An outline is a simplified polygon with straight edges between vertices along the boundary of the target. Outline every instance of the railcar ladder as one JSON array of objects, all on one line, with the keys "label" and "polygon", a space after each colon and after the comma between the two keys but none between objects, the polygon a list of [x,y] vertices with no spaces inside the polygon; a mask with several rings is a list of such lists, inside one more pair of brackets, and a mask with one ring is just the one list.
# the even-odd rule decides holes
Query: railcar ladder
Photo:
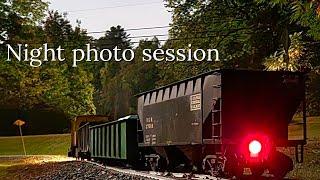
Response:
[{"label": "railcar ladder", "polygon": [[[219,96],[215,96],[217,97],[213,98],[213,103],[211,113],[212,111],[212,138],[214,142],[220,141],[222,136],[222,126],[221,117],[221,113],[222,107],[221,109],[222,103],[221,95]],[[220,95],[221,93],[221,85],[214,85],[213,87],[215,92],[219,92]]]}]

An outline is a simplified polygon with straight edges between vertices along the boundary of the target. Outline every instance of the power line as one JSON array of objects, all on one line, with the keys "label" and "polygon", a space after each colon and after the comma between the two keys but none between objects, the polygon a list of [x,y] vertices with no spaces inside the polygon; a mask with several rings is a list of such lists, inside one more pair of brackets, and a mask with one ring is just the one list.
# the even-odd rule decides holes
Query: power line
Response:
[{"label": "power line", "polygon": [[130,4],[123,5],[111,6],[102,7],[96,8],[86,9],[82,9],[74,10],[66,11],[64,12],[71,13],[78,12],[93,11],[106,9],[115,8],[131,7],[140,6],[155,4],[158,4],[163,2],[159,2],[159,1],[157,2],[142,3]]},{"label": "power line", "polygon": [[[153,34],[155,35],[150,35],[134,36],[130,36],[127,38],[132,39],[140,38],[157,37],[165,37],[170,35],[168,34]],[[166,28],[171,26],[155,26],[153,27],[143,27],[137,28],[125,29],[122,31],[133,31],[140,30],[151,29]],[[240,28],[228,29],[227,35],[230,34],[235,33],[231,31],[234,31],[245,30],[249,30],[253,27],[252,26],[250,27]],[[212,30],[208,30],[204,31],[194,31],[195,35],[197,33],[205,33],[220,32],[222,31]],[[172,38],[170,39],[166,39],[160,40],[159,38],[159,42],[167,41],[171,41],[173,40]],[[182,40],[193,39],[195,38],[190,38],[186,37],[188,38],[184,38],[174,39],[176,40]],[[65,40],[67,41],[62,41],[62,43],[74,42],[71,40]],[[88,32],[91,33],[96,33],[107,32],[105,31],[98,31],[94,32]],[[42,45],[41,43],[37,43],[31,42],[26,44],[35,44]],[[133,44],[141,42],[139,41],[137,42],[129,42]],[[226,36],[224,35],[217,35],[213,37],[216,37],[221,36]],[[107,41],[107,39],[105,40],[101,40],[100,38],[100,42]],[[204,38],[211,37],[213,36],[207,36]],[[25,44],[26,42],[22,43],[19,44]],[[185,25],[179,25],[181,26],[187,26]],[[45,34],[41,36],[46,36]],[[180,26],[178,25],[177,25],[178,28]],[[53,44],[52,41],[51,44]],[[253,34],[255,33],[250,33]],[[111,43],[110,45],[112,45]]]},{"label": "power line", "polygon": [[168,34],[157,34],[155,35],[148,35],[134,36],[129,36],[128,38],[132,39],[141,38],[156,37],[154,36],[159,37],[166,37],[170,35]]},{"label": "power line", "polygon": [[[173,27],[187,27],[190,25],[177,25],[169,26],[171,25],[167,25],[163,26],[159,26],[147,27],[131,28],[122,30],[126,32],[131,31],[149,30],[158,29],[163,29]],[[240,21],[244,21],[241,19],[232,19],[228,20],[220,19],[210,19],[215,21],[218,22],[229,22]],[[103,31],[93,31],[85,32],[88,34],[94,34],[105,33],[110,30],[105,30]],[[208,25],[211,22],[207,22]]]},{"label": "power line", "polygon": [[[131,31],[135,31],[146,30],[159,29],[170,28],[170,26],[168,25],[164,26],[161,26],[147,27],[134,28],[126,29],[122,30],[126,32]],[[105,30],[103,31],[98,31],[86,32],[86,34],[94,34],[105,33],[109,30]]]},{"label": "power line", "polygon": [[[201,39],[217,37],[225,37],[230,35],[239,31],[249,29],[247,28],[238,28],[236,29],[228,29],[232,31],[225,34],[215,35],[210,35],[194,37],[175,38],[167,39],[158,39],[159,42],[164,42],[177,41],[184,40]],[[133,39],[136,38],[151,37],[168,36],[168,34],[154,34],[154,35],[136,36],[132,36],[129,38]],[[100,45],[118,45],[122,43],[103,43],[104,41],[108,41],[106,40],[100,40],[99,46]],[[69,47],[72,45],[67,43],[71,43],[74,44],[74,42],[70,40],[71,41],[63,41],[63,43],[66,43],[64,47]],[[195,32],[195,34],[200,33],[204,33],[217,32],[219,31],[197,31],[199,32]],[[31,42],[26,44],[35,45],[42,45],[42,43],[39,43]],[[140,41],[131,41],[130,44],[136,44],[142,42]],[[249,32],[243,32],[243,34],[253,34],[255,33]],[[153,40],[145,40],[145,42],[153,42]],[[51,43],[47,43],[49,44],[53,44],[52,41]],[[24,43],[19,43],[22,44]]]},{"label": "power line", "polygon": [[[158,29],[169,28],[172,26],[166,25],[164,26],[160,26],[146,27],[132,28],[122,30],[125,32],[134,31],[147,30]],[[133,36],[129,36],[128,38],[132,39],[141,38],[154,37],[154,36],[158,37],[162,37],[170,35],[168,34],[157,34],[155,35],[151,35]],[[94,31],[90,32],[86,32],[86,34],[87,34],[106,33],[108,31]],[[219,32],[221,31],[208,30],[206,31],[196,31],[193,33],[200,33],[215,32]],[[188,25],[175,25],[171,27],[183,27]],[[230,30],[236,30],[239,28],[234,28],[236,29],[227,29]],[[41,44],[39,43],[27,43],[30,44]],[[37,35],[40,36],[46,36],[45,34],[43,35]],[[236,21],[238,21],[238,19],[233,19]],[[220,19],[219,21],[224,21]],[[251,28],[247,28],[245,29],[249,29]],[[67,42],[69,41],[65,41],[63,42]]]}]

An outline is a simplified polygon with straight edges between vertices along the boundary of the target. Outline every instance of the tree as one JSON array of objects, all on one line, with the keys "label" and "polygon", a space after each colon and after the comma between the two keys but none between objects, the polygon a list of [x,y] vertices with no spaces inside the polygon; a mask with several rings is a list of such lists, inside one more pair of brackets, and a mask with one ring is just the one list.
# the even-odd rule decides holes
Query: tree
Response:
[{"label": "tree", "polygon": [[49,78],[58,80],[53,88],[46,91],[44,95],[47,103],[62,110],[70,117],[86,114],[95,114],[95,107],[93,101],[93,96],[94,88],[92,84],[93,78],[90,68],[85,63],[79,64],[77,68],[72,67],[72,49],[79,48],[83,48],[86,44],[90,42],[92,38],[88,37],[85,31],[80,29],[80,27],[76,27],[73,29],[69,21],[57,12],[51,12],[44,22],[44,32],[47,42],[54,48],[60,46],[64,47],[66,53],[65,54],[66,64],[58,63],[52,63],[44,65],[49,68],[49,70],[57,72],[61,77],[60,79],[54,78]]},{"label": "tree", "polygon": [[[289,33],[287,29],[294,29],[298,25],[291,23],[287,16],[289,12],[285,9],[280,9],[267,3],[257,3],[254,1],[226,0],[220,1],[208,1],[204,0],[198,1],[185,0],[187,1],[167,0],[167,6],[172,9],[173,15],[173,22],[170,31],[170,38],[166,44],[167,47],[182,48],[188,48],[188,44],[192,44],[192,48],[217,48],[219,51],[220,63],[197,62],[193,63],[172,63],[165,66],[165,71],[170,72],[176,72],[174,77],[181,78],[219,67],[236,68],[263,69],[263,64],[264,58],[278,49],[281,45],[286,46],[288,40],[285,36]],[[183,73],[178,69],[188,69],[187,73]],[[173,74],[167,73],[171,78]]]},{"label": "tree", "polygon": [[281,48],[280,52],[275,52],[274,54],[267,58],[264,64],[265,65],[267,70],[280,70],[295,71],[302,70],[305,68],[311,68],[311,64],[305,61],[302,61],[305,59],[303,55],[305,50],[304,45],[303,47],[301,33],[295,33],[292,35],[290,35],[290,46],[288,49],[288,58],[289,58],[286,62],[285,57],[285,50]]},{"label": "tree", "polygon": [[[21,110],[25,110],[47,108],[54,110],[63,112],[70,118],[83,114],[91,114],[95,113],[95,108],[93,104],[93,87],[91,84],[92,77],[83,65],[76,68],[71,68],[71,61],[65,63],[61,63],[57,61],[48,63],[43,63],[39,68],[33,68],[24,62],[13,61],[9,62],[0,63],[1,75],[1,86],[3,89],[0,94],[2,106],[15,108]],[[86,34],[81,30],[77,29],[73,30],[69,22],[66,20],[57,12],[53,13],[51,12],[45,21],[43,27],[31,24],[29,26],[35,36],[32,36],[32,42],[28,41],[17,34],[9,32],[10,36],[5,41],[15,43],[28,43],[30,48],[38,47],[40,45],[47,42],[50,47],[61,45],[66,47],[66,52],[70,52],[73,47],[83,47],[87,40]],[[73,56],[69,53],[65,53],[65,59],[70,60]],[[53,27],[59,26],[58,29]],[[65,38],[60,38],[61,35]],[[73,44],[70,47],[69,43]]]},{"label": "tree", "polygon": [[[97,102],[97,107],[101,106],[101,112],[117,118],[128,114],[135,113],[137,104],[135,94],[155,88],[156,84],[159,79],[159,73],[156,61],[143,62],[143,49],[150,49],[153,51],[159,48],[160,44],[158,39],[155,37],[150,40],[146,39],[140,41],[138,46],[134,48],[135,56],[132,62],[106,62],[104,67],[101,68],[100,73],[101,71],[100,77],[102,84],[101,92]],[[103,48],[112,49],[116,46],[121,49],[125,49],[132,48],[129,41],[128,36],[120,26],[113,27],[107,32],[105,36],[99,39],[96,44],[98,48]]]},{"label": "tree", "polygon": [[306,27],[307,33],[317,40],[320,40],[320,2],[318,1],[312,0],[308,1],[298,0],[280,0],[282,1],[276,0],[257,0],[258,3],[268,3],[272,6],[277,7],[282,9],[284,8],[288,9],[289,13],[289,17],[291,20],[296,22],[304,27]]},{"label": "tree", "polygon": [[[105,63],[101,61],[100,63],[96,63],[95,68],[94,67],[96,73],[94,75],[95,79],[96,95],[96,106],[99,107],[98,112],[103,114],[107,114],[116,118],[120,117],[129,111],[128,99],[129,97],[127,84],[121,78],[121,74],[129,63],[121,62],[116,62],[115,59],[110,59],[110,61]],[[108,49],[112,51],[116,47],[121,50],[117,52],[117,56],[121,57],[123,50],[131,48],[130,40],[128,39],[128,35],[121,26],[115,26],[117,27],[112,27],[106,32],[105,36],[98,39],[95,45],[98,50],[103,49]],[[112,57],[115,57],[115,54],[112,54]],[[105,57],[106,60],[109,57]]]},{"label": "tree", "polygon": [[[6,58],[6,46],[3,44],[10,44],[14,45],[18,43],[23,43],[28,41],[34,38],[37,33],[41,28],[36,26],[44,16],[44,14],[47,8],[47,3],[40,0],[36,0],[32,1],[31,0],[21,1],[12,1],[0,0],[0,12],[1,16],[0,21],[0,44],[4,45],[0,47],[0,58],[4,61]],[[33,75],[29,77],[30,71],[25,65],[15,62],[7,63],[9,62],[4,62],[0,64],[1,74],[1,87],[3,91],[0,96],[2,97],[2,105],[7,105],[10,107],[16,105],[20,108],[25,105],[25,106],[29,106],[32,100],[37,101],[36,103],[40,103],[40,100],[32,95],[34,93],[33,89],[29,89],[29,91],[26,89],[21,89],[27,84],[33,83],[33,78],[37,73],[31,74]],[[28,96],[30,91],[30,99],[25,99],[24,97]]]},{"label": "tree", "polygon": [[2,41],[7,43],[11,43],[16,41],[19,42],[22,40],[30,39],[35,36],[33,29],[32,29],[35,25],[41,21],[44,16],[48,6],[48,3],[41,0],[34,0],[16,1],[0,0],[0,42]]},{"label": "tree", "polygon": [[[131,90],[131,94],[135,95],[142,92],[156,88],[159,84],[160,80],[160,75],[159,66],[160,64],[153,60],[147,62],[143,61],[143,56],[142,51],[145,49],[150,49],[152,54],[155,50],[160,48],[160,41],[155,37],[150,40],[146,39],[140,41],[138,46],[135,49],[135,58],[133,62],[129,65],[127,67],[125,71],[124,78],[129,84]],[[130,112],[132,113],[137,111],[137,98],[131,95],[130,101]]]}]

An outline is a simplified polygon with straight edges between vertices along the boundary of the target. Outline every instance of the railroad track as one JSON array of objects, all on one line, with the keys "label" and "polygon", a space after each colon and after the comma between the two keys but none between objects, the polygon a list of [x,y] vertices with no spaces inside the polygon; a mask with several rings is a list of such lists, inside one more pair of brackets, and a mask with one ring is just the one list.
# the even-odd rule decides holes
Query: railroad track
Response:
[{"label": "railroad track", "polygon": [[129,169],[116,167],[106,166],[102,164],[96,162],[88,161],[84,161],[86,162],[100,167],[104,168],[108,170],[114,171],[125,174],[136,176],[144,178],[146,178],[158,180],[171,180],[175,178],[166,177],[163,177],[159,175],[155,174],[149,173],[146,171],[140,171]]},{"label": "railroad track", "polygon": [[195,174],[194,173],[191,177],[189,173],[172,173],[169,175],[165,173],[161,173],[152,171],[140,171],[131,169],[116,167],[107,166],[96,162],[89,161],[85,161],[85,162],[104,168],[108,170],[115,171],[121,173],[135,176],[139,177],[144,178],[159,180],[166,180],[183,179],[202,180],[202,179],[211,180],[224,180],[226,179],[215,177],[213,177],[209,175]]}]

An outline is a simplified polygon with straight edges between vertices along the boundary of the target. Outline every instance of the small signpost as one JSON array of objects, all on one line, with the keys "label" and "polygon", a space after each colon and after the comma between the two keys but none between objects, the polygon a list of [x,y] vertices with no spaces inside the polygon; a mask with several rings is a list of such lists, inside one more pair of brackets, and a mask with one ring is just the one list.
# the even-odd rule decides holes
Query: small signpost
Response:
[{"label": "small signpost", "polygon": [[21,126],[25,124],[25,122],[19,119],[15,121],[14,124],[15,125],[19,127],[19,130],[22,142],[24,153],[25,157],[26,155],[26,151],[23,137],[22,132]]}]

